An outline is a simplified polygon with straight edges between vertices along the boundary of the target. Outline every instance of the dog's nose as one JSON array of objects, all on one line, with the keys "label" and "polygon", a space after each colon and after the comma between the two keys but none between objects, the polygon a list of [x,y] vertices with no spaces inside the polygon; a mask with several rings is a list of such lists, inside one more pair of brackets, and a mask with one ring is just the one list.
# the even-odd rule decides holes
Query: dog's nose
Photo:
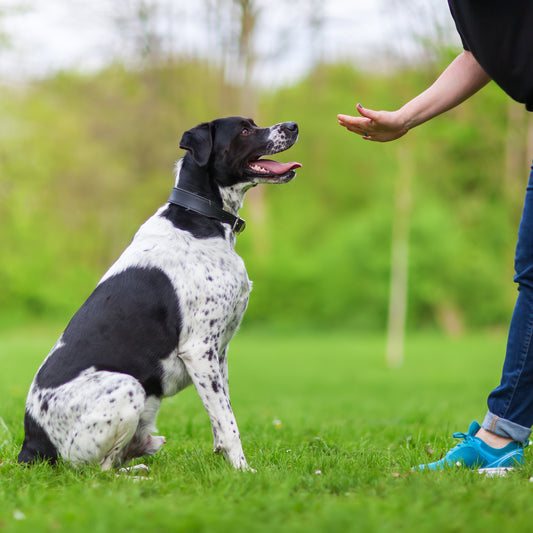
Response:
[{"label": "dog's nose", "polygon": [[297,132],[298,130],[298,126],[296,122],[286,122],[285,125],[288,130],[292,132]]}]

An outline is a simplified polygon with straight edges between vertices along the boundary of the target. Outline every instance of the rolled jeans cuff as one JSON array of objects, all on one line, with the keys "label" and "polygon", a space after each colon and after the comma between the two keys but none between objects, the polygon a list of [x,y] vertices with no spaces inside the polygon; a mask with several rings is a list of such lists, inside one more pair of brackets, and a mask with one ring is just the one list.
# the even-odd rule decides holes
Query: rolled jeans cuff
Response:
[{"label": "rolled jeans cuff", "polygon": [[519,443],[526,444],[531,433],[531,429],[499,417],[488,411],[482,425],[483,429],[491,432],[501,437],[510,438]]}]

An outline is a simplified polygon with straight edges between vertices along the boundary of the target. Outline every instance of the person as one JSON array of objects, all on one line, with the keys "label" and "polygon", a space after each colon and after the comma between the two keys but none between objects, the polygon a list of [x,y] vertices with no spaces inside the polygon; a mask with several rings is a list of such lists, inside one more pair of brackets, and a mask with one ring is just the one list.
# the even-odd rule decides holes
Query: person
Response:
[{"label": "person", "polygon": [[[508,3],[497,0],[449,0],[448,4],[464,49],[429,88],[395,111],[377,111],[357,105],[358,116],[339,114],[337,118],[340,125],[369,141],[386,142],[395,140],[408,133],[411,129],[460,104],[493,80],[512,98],[525,105],[528,111],[533,111],[533,3],[528,0],[514,0]],[[518,295],[510,326],[500,385],[488,395],[488,411],[481,426],[476,422],[472,422],[467,433],[458,433],[453,436],[463,439],[440,460],[414,468],[426,470],[438,470],[458,466],[500,473],[524,463],[524,447],[528,445],[533,419],[533,166],[526,192],[523,212],[519,228],[515,259],[515,281],[518,285]]]}]

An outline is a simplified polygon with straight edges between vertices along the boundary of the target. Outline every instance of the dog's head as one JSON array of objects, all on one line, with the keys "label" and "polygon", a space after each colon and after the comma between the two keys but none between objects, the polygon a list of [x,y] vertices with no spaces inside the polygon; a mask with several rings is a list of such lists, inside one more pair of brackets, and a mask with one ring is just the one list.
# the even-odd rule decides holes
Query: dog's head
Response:
[{"label": "dog's head", "polygon": [[298,126],[294,121],[277,124],[268,128],[259,128],[253,120],[241,117],[228,117],[201,124],[184,133],[180,143],[180,148],[188,150],[196,165],[206,169],[220,187],[230,187],[235,185],[252,186],[261,183],[284,183],[290,181],[295,175],[295,169],[302,166],[298,162],[282,163],[262,157],[288,150],[298,139]]}]

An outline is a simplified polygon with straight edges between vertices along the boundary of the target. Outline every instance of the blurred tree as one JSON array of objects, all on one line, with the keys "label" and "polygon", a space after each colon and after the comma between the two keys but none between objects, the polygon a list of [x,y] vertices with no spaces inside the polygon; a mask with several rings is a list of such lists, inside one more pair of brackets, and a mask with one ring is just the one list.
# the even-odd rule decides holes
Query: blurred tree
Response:
[{"label": "blurred tree", "polygon": [[[395,188],[394,213],[392,228],[390,292],[386,349],[386,361],[391,366],[399,366],[403,363],[404,343],[408,301],[408,273],[409,225],[412,191],[412,174],[417,172],[412,163],[414,156],[410,151],[409,143],[401,139],[402,147],[398,149],[398,169]],[[406,4],[397,0],[387,0],[386,8],[394,12],[394,16],[404,18],[410,22],[406,26],[408,35],[402,36],[394,47],[390,47],[388,51],[396,64],[396,69],[414,60],[428,63],[430,70],[437,69],[441,62],[443,53],[450,41],[450,22],[437,19],[438,10],[433,9],[430,2],[420,0]],[[414,43],[419,48],[416,55],[409,48]]]},{"label": "blurred tree", "polygon": [[255,0],[233,0],[239,8],[240,12],[240,25],[238,43],[238,62],[243,73],[242,90],[242,96],[241,101],[244,113],[249,116],[255,117],[257,114],[257,88],[253,82],[252,77],[256,61],[256,57],[254,43],[255,31],[257,24],[259,10],[256,4]]},{"label": "blurred tree", "polygon": [[524,107],[524,105],[509,99],[506,105],[507,121],[505,135],[505,149],[504,170],[503,179],[505,196],[509,205],[510,209],[516,212],[518,217],[521,210],[521,206],[523,199],[523,193],[524,187],[528,184],[524,181],[526,164],[531,164],[531,159],[533,152],[528,145],[530,141],[529,133],[530,121],[529,113]]},{"label": "blurred tree", "polygon": [[[238,113],[258,120],[257,93],[257,87],[253,77],[257,59],[254,42],[260,11],[257,0],[205,0],[207,8],[209,29],[214,41],[220,43],[220,47],[226,80],[231,80],[239,89],[240,96]],[[266,208],[263,188],[258,187],[249,191],[247,195],[247,203],[250,207],[249,222],[254,226],[257,237],[255,244],[255,253],[264,256],[269,247],[266,228]]]},{"label": "blurred tree", "polygon": [[310,0],[305,3],[307,23],[309,26],[309,32],[310,40],[309,44],[311,52],[311,63],[313,68],[322,63],[324,52],[323,30],[325,22],[325,3],[321,0]]},{"label": "blurred tree", "polygon": [[523,105],[509,99],[506,108],[507,113],[506,144],[504,179],[506,185],[515,188],[517,183],[521,181],[527,148],[527,131],[528,123],[527,119],[529,114],[525,109]]},{"label": "blurred tree", "polygon": [[[0,24],[0,50],[8,45],[9,41],[8,35],[6,33],[4,29],[2,24]],[[0,7],[0,23],[5,13],[5,7]]]},{"label": "blurred tree", "polygon": [[384,51],[389,57],[390,64],[394,68],[400,68],[410,65],[415,65],[419,68],[424,67],[432,71],[436,71],[452,46],[455,50],[460,42],[450,13],[446,10],[438,9],[443,2],[439,0],[411,0],[407,2],[400,0],[383,0],[383,11],[388,13],[389,17],[403,22],[397,26],[403,30],[396,37],[393,44],[384,43]]},{"label": "blurred tree", "polygon": [[114,4],[113,20],[119,36],[123,44],[123,50],[130,50],[134,61],[139,61],[143,64],[152,64],[161,59],[163,38],[157,24],[162,6],[158,0],[121,0]]},{"label": "blurred tree", "polygon": [[404,340],[406,324],[408,288],[409,226],[412,197],[412,181],[415,170],[413,164],[413,156],[407,144],[401,144],[397,147],[398,153],[398,168],[395,178],[395,195],[392,233],[390,291],[386,351],[386,360],[389,366],[398,367],[403,364],[404,354]]},{"label": "blurred tree", "polygon": [[[252,78],[257,57],[255,51],[254,42],[255,32],[257,25],[259,11],[256,0],[232,0],[240,14],[239,20],[240,24],[238,31],[237,61],[239,69],[242,73],[241,94],[240,102],[242,107],[242,114],[258,120],[257,97],[257,89]],[[259,255],[265,255],[270,246],[265,226],[267,222],[264,190],[262,186],[249,190],[247,201],[251,207],[250,212],[253,224],[256,228],[258,238],[256,239],[255,252]]]},{"label": "blurred tree", "polygon": [[[243,114],[256,111],[256,89],[252,79],[257,57],[254,48],[255,33],[257,26],[259,11],[256,0],[205,0],[208,31],[210,42],[210,56],[218,68],[222,67],[226,80],[241,88],[241,104],[243,108]],[[250,94],[245,94],[245,89],[251,89]]]}]

